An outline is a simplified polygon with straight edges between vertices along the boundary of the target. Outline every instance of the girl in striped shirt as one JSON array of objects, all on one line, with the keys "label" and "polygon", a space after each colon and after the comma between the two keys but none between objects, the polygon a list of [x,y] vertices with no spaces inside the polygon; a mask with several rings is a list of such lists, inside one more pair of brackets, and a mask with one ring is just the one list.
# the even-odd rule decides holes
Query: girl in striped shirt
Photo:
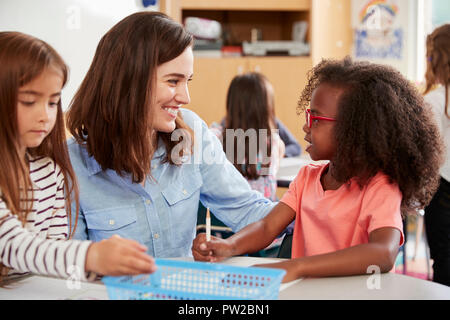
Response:
[{"label": "girl in striped shirt", "polygon": [[67,225],[71,215],[70,203],[73,199],[78,206],[78,189],[74,173],[70,163],[65,138],[64,122],[61,104],[61,90],[67,79],[68,70],[62,59],[54,49],[39,39],[17,32],[0,32],[0,153],[0,281],[5,278],[30,272],[45,275],[60,277],[70,277],[76,269],[81,280],[87,280],[90,274],[113,275],[152,273],[155,269],[154,259],[146,254],[146,247],[134,241],[115,236],[96,243],[89,241],[67,240],[74,231],[76,226]]}]

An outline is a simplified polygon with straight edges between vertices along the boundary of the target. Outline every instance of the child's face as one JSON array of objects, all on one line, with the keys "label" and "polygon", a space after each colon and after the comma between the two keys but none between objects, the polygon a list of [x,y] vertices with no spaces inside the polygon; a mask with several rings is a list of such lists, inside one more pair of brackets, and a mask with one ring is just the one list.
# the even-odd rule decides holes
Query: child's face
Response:
[{"label": "child's face", "polygon": [[192,48],[188,47],[180,56],[157,67],[156,74],[156,88],[152,116],[154,117],[153,122],[155,130],[162,132],[171,132],[175,130],[175,120],[180,107],[189,103],[190,99],[188,88],[188,81],[192,78],[193,72],[193,57]]},{"label": "child's face", "polygon": [[63,79],[62,74],[55,69],[51,68],[47,68],[37,77],[23,86],[19,88],[18,97],[17,113],[20,151],[24,155],[27,148],[37,147],[41,144],[45,137],[49,135],[55,124],[58,110],[58,102],[60,101],[61,91],[63,84]]},{"label": "child's face", "polygon": [[[303,130],[306,134],[304,138],[309,144],[306,150],[310,155],[312,160],[331,160],[333,157],[336,149],[336,145],[333,130],[336,121],[332,121],[313,119],[311,127],[310,129],[307,124],[304,125]],[[312,116],[318,116],[336,119],[338,110],[337,104],[342,93],[343,89],[331,85],[326,83],[323,83],[314,90],[311,97],[310,107]]]}]

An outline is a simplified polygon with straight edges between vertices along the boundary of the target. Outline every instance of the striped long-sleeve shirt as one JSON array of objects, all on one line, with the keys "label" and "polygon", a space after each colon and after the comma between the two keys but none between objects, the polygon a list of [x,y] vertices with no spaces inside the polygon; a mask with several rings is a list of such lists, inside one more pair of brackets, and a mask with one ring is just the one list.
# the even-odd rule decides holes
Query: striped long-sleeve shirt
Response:
[{"label": "striped long-sleeve shirt", "polygon": [[81,280],[86,280],[85,264],[86,254],[91,241],[67,240],[68,232],[68,223],[65,209],[64,186],[64,176],[59,166],[51,159],[47,157],[39,157],[29,160],[30,175],[33,191],[33,204],[32,211],[28,214],[25,226],[10,212],[2,198],[0,189],[0,262],[10,269],[8,276],[23,274],[28,272],[66,278],[70,276],[76,276],[72,273],[76,271]]}]

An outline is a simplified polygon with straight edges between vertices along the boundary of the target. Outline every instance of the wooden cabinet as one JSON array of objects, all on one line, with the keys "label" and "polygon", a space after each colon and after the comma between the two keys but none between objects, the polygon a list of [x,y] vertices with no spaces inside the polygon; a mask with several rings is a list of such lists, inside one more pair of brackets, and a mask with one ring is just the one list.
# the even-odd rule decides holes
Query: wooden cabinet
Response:
[{"label": "wooden cabinet", "polygon": [[[189,85],[191,102],[188,107],[200,115],[209,125],[214,121],[220,121],[225,115],[226,96],[229,84],[235,75],[251,71],[262,72],[274,86],[276,116],[289,128],[302,146],[306,146],[302,129],[305,117],[296,113],[297,102],[306,83],[308,70],[323,57],[340,57],[350,54],[351,33],[350,22],[350,0],[189,0],[161,0],[159,9],[181,23],[186,16],[196,16],[220,21],[232,36],[231,41],[237,44],[243,41],[250,41],[252,28],[261,29],[264,40],[291,40],[292,25],[296,21],[308,21],[308,31],[305,39],[311,45],[311,54],[307,56],[229,57],[216,58],[210,57],[194,57],[194,79]],[[338,12],[342,16],[337,16],[332,12]]]},{"label": "wooden cabinet", "polygon": [[225,115],[226,109],[226,98],[228,87],[234,76],[243,72],[246,70],[246,62],[244,59],[228,58],[202,58],[194,58],[194,74],[193,79],[189,84],[189,90],[191,98],[191,103],[187,107],[197,113],[209,126],[213,121],[220,122]]},{"label": "wooden cabinet", "polygon": [[220,121],[225,115],[227,90],[233,77],[244,72],[255,71],[260,72],[266,76],[274,86],[275,98],[275,109],[276,115],[291,131],[297,138],[299,142],[303,144],[303,132],[301,128],[304,122],[304,116],[297,116],[296,111],[297,102],[302,89],[305,85],[306,79],[304,72],[311,67],[311,59],[307,57],[253,57],[231,58],[211,58],[199,57],[194,60],[194,76],[189,85],[191,104],[187,107],[198,113],[209,125],[214,121]]},{"label": "wooden cabinet", "polygon": [[249,63],[249,70],[260,72],[266,76],[272,84],[274,88],[275,98],[275,111],[276,115],[294,135],[302,146],[305,147],[304,134],[302,127],[306,118],[302,115],[297,115],[296,107],[301,93],[306,83],[306,71],[312,67],[311,57],[254,57],[248,59]]}]

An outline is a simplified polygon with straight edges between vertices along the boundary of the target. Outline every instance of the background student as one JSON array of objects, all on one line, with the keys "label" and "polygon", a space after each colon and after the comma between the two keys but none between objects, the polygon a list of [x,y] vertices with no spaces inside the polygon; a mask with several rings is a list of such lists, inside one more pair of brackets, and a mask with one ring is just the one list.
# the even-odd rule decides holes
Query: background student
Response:
[{"label": "background student", "polygon": [[[247,180],[252,188],[262,193],[265,197],[277,201],[276,192],[277,185],[276,176],[278,171],[280,159],[284,156],[284,144],[276,131],[273,104],[273,88],[266,78],[260,73],[248,73],[234,77],[228,89],[226,107],[227,111],[223,127],[214,122],[211,127],[213,131],[223,143],[223,148],[228,157],[232,156],[230,160],[236,168]],[[247,134],[255,133],[244,140],[238,137],[238,129]],[[225,133],[229,128],[233,134],[229,136]],[[234,150],[227,150],[227,146],[232,146]],[[234,139],[231,143],[227,139]]]},{"label": "background student", "polygon": [[275,205],[256,191],[252,191],[244,178],[226,158],[219,141],[210,131],[205,123],[193,112],[181,107],[190,103],[188,83],[193,76],[192,36],[185,31],[182,26],[160,12],[140,12],[128,16],[111,28],[100,41],[91,66],[73,100],[68,113],[68,127],[75,139],[69,142],[69,154],[80,184],[80,206],[77,227],[75,238],[98,241],[114,234],[133,239],[147,246],[150,254],[155,257],[171,257],[190,256],[192,243],[196,233],[197,213],[200,201],[213,212],[222,222],[236,231],[266,215]]},{"label": "background student", "polygon": [[446,24],[435,29],[427,38],[427,65],[425,77],[426,80],[425,101],[431,105],[444,142],[446,149],[445,161],[440,170],[440,185],[436,193],[430,203],[425,209],[425,223],[427,240],[430,248],[430,254],[433,261],[433,281],[450,286],[450,106],[450,24]]},{"label": "background student", "polygon": [[275,117],[275,125],[278,130],[278,133],[281,139],[285,146],[284,158],[285,157],[293,157],[300,156],[302,150],[300,145],[294,136],[284,124],[279,119]]},{"label": "background student", "polygon": [[[300,145],[294,136],[289,130],[275,115],[274,90],[273,86],[267,78],[261,74],[258,75],[263,79],[265,84],[264,88],[267,93],[267,105],[269,109],[270,114],[269,115],[274,128],[278,130],[278,134],[281,140],[284,145],[284,150],[283,157],[293,157],[301,155],[302,150]],[[224,118],[219,125],[217,123],[213,123],[211,128],[216,128],[220,129],[226,126],[226,118]],[[245,94],[247,101],[252,101],[251,97],[243,92],[238,93],[234,91],[233,95],[236,96],[234,99],[244,100],[244,97],[240,98],[236,94]],[[265,101],[261,107],[265,108],[266,104]],[[241,77],[236,75],[235,79],[239,79]],[[227,113],[229,108],[227,103]],[[229,89],[230,91],[231,83]],[[229,97],[230,92],[228,92]]]},{"label": "background student", "polygon": [[[78,208],[77,185],[69,159],[65,138],[64,122],[61,107],[61,90],[66,82],[68,70],[58,53],[46,43],[33,37],[17,32],[0,32],[0,128],[0,277],[19,275],[29,272],[60,277],[67,277],[71,266],[77,267],[83,281],[89,277],[88,271],[103,275],[112,275],[150,273],[156,269],[153,258],[145,254],[146,248],[134,241],[114,237],[95,244],[90,241],[66,240],[69,234],[67,217],[76,216],[76,212],[70,208],[70,193],[75,197],[74,206]],[[66,210],[65,203],[69,203]]]},{"label": "background student", "polygon": [[321,277],[366,274],[369,266],[377,266],[382,273],[393,269],[399,246],[403,243],[402,213],[407,214],[428,204],[438,184],[441,149],[438,130],[420,94],[400,73],[389,67],[363,62],[354,62],[349,58],[339,61],[325,60],[314,67],[299,102],[299,108],[306,113],[305,140],[310,144],[306,149],[313,160],[330,160],[328,164],[306,166],[302,168],[277,206],[263,219],[249,226],[227,239],[212,238],[211,242],[205,242],[205,237],[202,233],[194,240],[193,255],[196,260],[217,261],[229,256],[256,251],[267,246],[295,217],[295,225],[292,246],[292,259],[269,265],[287,270],[284,282],[301,277],[310,276]]}]

